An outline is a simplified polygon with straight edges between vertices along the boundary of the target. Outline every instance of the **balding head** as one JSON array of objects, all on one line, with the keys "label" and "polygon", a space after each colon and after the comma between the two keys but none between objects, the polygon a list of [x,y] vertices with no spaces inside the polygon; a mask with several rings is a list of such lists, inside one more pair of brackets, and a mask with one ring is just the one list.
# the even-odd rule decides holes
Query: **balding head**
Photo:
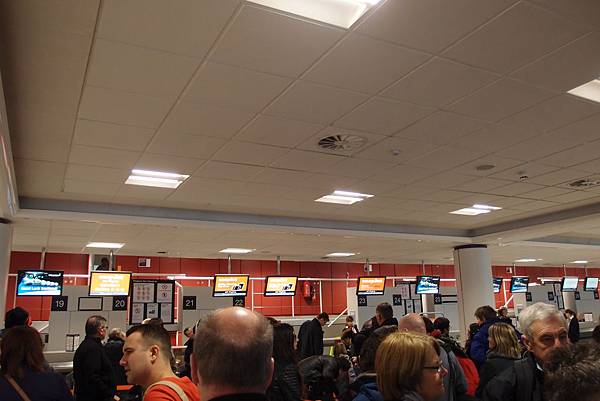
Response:
[{"label": "balding head", "polygon": [[426,328],[422,318],[419,314],[412,313],[404,316],[400,319],[398,327],[400,331],[404,331],[416,333],[426,335]]},{"label": "balding head", "polygon": [[[272,328],[265,317],[247,309],[238,307],[231,307],[215,311],[202,321],[197,329],[194,344],[194,376],[203,394],[207,393],[213,396],[247,392],[264,393],[270,384],[273,368],[272,352],[273,342]],[[236,371],[244,374],[231,374]]]}]

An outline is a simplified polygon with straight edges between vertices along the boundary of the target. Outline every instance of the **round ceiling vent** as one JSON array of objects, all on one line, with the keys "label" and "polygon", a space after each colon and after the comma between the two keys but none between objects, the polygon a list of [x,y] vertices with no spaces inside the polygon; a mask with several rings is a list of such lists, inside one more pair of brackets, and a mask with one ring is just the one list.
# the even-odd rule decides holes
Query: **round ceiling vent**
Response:
[{"label": "round ceiling vent", "polygon": [[338,134],[325,137],[319,140],[318,145],[320,148],[325,149],[329,151],[351,151],[356,150],[364,146],[367,142],[366,138],[361,137],[356,135],[348,134]]},{"label": "round ceiling vent", "polygon": [[574,181],[570,183],[569,184],[570,187],[579,188],[588,188],[598,186],[600,185],[600,177],[596,176],[597,177],[591,177],[578,180]]}]

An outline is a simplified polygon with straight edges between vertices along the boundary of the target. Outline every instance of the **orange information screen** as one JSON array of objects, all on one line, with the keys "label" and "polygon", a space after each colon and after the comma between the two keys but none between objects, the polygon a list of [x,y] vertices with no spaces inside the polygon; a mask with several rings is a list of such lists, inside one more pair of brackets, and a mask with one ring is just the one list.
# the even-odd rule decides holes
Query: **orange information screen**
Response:
[{"label": "orange information screen", "polygon": [[89,288],[89,296],[129,296],[131,273],[129,272],[104,272],[92,271],[91,274]]},{"label": "orange information screen", "polygon": [[385,286],[386,276],[369,276],[367,277],[358,277],[357,295],[383,295],[385,290]]},{"label": "orange information screen", "polygon": [[223,297],[246,296],[248,288],[249,275],[215,275],[214,278],[213,297]]},{"label": "orange information screen", "polygon": [[296,290],[298,277],[294,276],[270,276],[266,278],[265,290],[264,295],[267,296],[294,296]]}]

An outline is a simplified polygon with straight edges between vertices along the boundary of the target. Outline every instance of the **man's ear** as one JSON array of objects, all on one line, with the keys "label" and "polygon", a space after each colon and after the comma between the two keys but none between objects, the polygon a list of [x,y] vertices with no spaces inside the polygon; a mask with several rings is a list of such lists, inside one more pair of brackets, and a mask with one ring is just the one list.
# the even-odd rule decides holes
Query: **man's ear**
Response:
[{"label": "man's ear", "polygon": [[271,356],[269,366],[270,370],[268,380],[266,384],[265,391],[271,384],[274,372],[274,360]]},{"label": "man's ear", "polygon": [[151,361],[154,362],[158,360],[160,356],[160,347],[157,345],[153,345],[149,348],[151,359]]},{"label": "man's ear", "polygon": [[190,359],[191,367],[192,380],[194,384],[199,385],[200,379],[197,370],[196,361],[194,355],[192,355]]},{"label": "man's ear", "polygon": [[522,334],[521,338],[523,343],[527,348],[531,352],[532,344],[529,339],[525,334]]}]

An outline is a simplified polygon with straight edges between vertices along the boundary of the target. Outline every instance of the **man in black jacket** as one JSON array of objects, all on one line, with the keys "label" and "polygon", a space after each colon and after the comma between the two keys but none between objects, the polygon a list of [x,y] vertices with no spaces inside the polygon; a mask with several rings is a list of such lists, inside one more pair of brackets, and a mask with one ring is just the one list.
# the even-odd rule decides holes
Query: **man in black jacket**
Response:
[{"label": "man in black jacket", "polygon": [[376,314],[375,316],[377,321],[378,327],[387,326],[389,325],[398,326],[398,320],[393,317],[393,308],[388,302],[384,302],[377,305],[376,310]]},{"label": "man in black jacket", "polygon": [[298,337],[298,347],[301,360],[314,355],[323,355],[323,332],[322,327],[329,321],[329,317],[326,312],[322,312],[315,318],[302,324],[299,330]]},{"label": "man in black jacket", "polygon": [[580,337],[580,329],[578,320],[575,312],[570,309],[565,309],[565,316],[568,322],[568,336],[571,343],[575,343],[579,341]]},{"label": "man in black jacket", "polygon": [[86,336],[83,342],[79,346],[74,356],[73,363],[75,386],[75,394],[78,401],[113,401],[116,389],[116,383],[112,366],[109,359],[106,354],[101,342],[106,337],[107,329],[107,320],[101,316],[95,315],[88,318],[86,322],[85,329]]}]

